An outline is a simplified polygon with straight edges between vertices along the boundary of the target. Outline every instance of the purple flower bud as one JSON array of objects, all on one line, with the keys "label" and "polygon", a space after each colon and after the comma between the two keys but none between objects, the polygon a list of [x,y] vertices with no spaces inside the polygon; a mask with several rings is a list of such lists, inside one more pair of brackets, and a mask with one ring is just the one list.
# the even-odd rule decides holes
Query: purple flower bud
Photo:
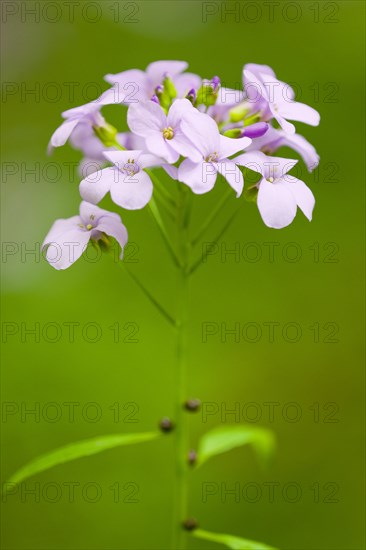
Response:
[{"label": "purple flower bud", "polygon": [[263,122],[259,122],[251,125],[245,128],[241,135],[241,137],[257,138],[263,136],[267,131],[269,127],[268,123]]},{"label": "purple flower bud", "polygon": [[155,89],[156,95],[162,94],[164,91],[164,87],[162,85],[158,85]]},{"label": "purple flower bud", "polygon": [[214,76],[212,79],[211,83],[212,83],[214,91],[216,91],[220,85],[221,83],[221,81],[219,77],[218,76]]},{"label": "purple flower bud", "polygon": [[151,102],[152,101],[160,105],[159,99],[158,99],[157,95],[153,95],[151,98]]},{"label": "purple flower bud", "polygon": [[196,92],[194,88],[191,88],[186,95],[186,98],[191,101],[195,101],[196,99]]}]

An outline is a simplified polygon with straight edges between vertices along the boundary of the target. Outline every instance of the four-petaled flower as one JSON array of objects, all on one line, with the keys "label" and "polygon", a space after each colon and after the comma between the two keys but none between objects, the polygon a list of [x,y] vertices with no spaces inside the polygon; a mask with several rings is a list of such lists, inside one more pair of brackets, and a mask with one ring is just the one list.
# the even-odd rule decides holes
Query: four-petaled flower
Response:
[{"label": "four-petaled flower", "polygon": [[320,121],[320,115],[316,110],[305,104],[294,101],[294,91],[289,85],[279,81],[271,68],[265,65],[246,64],[243,71],[244,88],[248,97],[258,103],[259,109],[263,111],[264,116],[269,118],[275,118],[279,124],[286,132],[295,133],[295,129],[294,125],[288,122],[287,119],[302,122],[316,127]]},{"label": "four-petaled flower", "polygon": [[296,165],[298,161],[277,157],[269,157],[260,151],[244,153],[235,159],[238,163],[251,169],[261,174],[262,178],[257,185],[259,189],[258,191],[257,204],[264,223],[269,227],[278,229],[286,227],[292,222],[296,215],[298,206],[310,222],[311,221],[315,200],[311,190],[300,180],[295,177],[287,173]]},{"label": "four-petaled flower", "polygon": [[58,147],[64,145],[69,138],[76,127],[80,124],[88,125],[91,127],[103,127],[106,123],[104,118],[100,112],[101,107],[119,102],[112,88],[103,93],[97,100],[78,107],[73,108],[63,112],[62,115],[65,120],[56,130],[51,137],[49,145],[49,151],[54,147]]},{"label": "four-petaled flower", "polygon": [[113,201],[118,205],[126,209],[133,210],[142,208],[150,201],[153,190],[153,185],[149,175],[144,170],[144,168],[161,165],[164,161],[150,154],[145,154],[141,151],[110,151],[105,153],[105,157],[115,165],[95,172],[86,177],[80,184],[79,190],[82,198],[91,203],[96,204],[100,202],[105,195],[109,192]]},{"label": "four-petaled flower", "polygon": [[127,243],[128,237],[127,231],[118,214],[103,210],[96,206],[84,201],[80,205],[80,214],[67,219],[60,219],[55,221],[45,239],[42,245],[42,249],[46,249],[46,259],[56,270],[62,270],[71,266],[82,254],[86,248],[90,239],[97,241],[103,238],[104,234],[108,235],[116,239],[122,249],[121,258],[123,254],[123,249]]},{"label": "four-petaled flower", "polygon": [[197,194],[205,193],[211,190],[214,186],[219,172],[227,181],[239,197],[242,192],[244,184],[242,173],[236,165],[236,159],[229,161],[229,157],[243,150],[251,144],[251,139],[247,137],[233,139],[220,135],[216,122],[212,119],[209,115],[197,112],[193,112],[188,114],[182,122],[182,129],[195,145],[199,153],[199,160],[195,160],[187,159],[183,161],[178,170],[178,179],[188,185]]},{"label": "four-petaled flower", "polygon": [[199,156],[198,152],[195,146],[181,129],[182,120],[190,112],[195,111],[191,103],[186,99],[178,99],[172,104],[167,115],[161,107],[153,101],[136,104],[132,104],[128,109],[127,120],[129,127],[133,133],[145,138],[146,146],[149,152],[161,157],[169,163],[174,163],[178,160],[180,155],[198,160]]}]

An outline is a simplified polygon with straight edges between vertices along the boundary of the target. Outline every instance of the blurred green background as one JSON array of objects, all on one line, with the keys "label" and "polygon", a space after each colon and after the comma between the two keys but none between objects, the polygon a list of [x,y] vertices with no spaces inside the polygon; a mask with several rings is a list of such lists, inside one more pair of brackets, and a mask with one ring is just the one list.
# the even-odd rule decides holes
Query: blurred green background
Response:
[{"label": "blurred green background", "polygon": [[[136,2],[74,2],[74,21],[65,2],[39,2],[38,16],[27,13],[36,2],[3,2],[2,191],[3,288],[2,301],[3,342],[2,381],[3,412],[2,423],[2,481],[35,456],[66,443],[106,433],[154,430],[161,416],[174,414],[175,376],[174,333],[123,271],[107,257],[94,263],[81,260],[66,272],[57,272],[41,259],[24,253],[42,241],[54,219],[78,213],[78,171],[64,163],[77,163],[81,155],[67,146],[46,157],[47,143],[64,110],[95,98],[105,88],[103,74],[141,67],[157,59],[185,59],[191,70],[209,78],[218,74],[228,87],[240,82],[244,62],[270,64],[280,79],[297,84],[300,99],[321,111],[321,127],[296,126],[316,147],[321,157],[320,169],[309,175],[301,164],[302,176],[317,197],[313,221],[310,225],[300,212],[291,226],[278,232],[264,227],[255,205],[248,202],[221,242],[223,248],[200,267],[192,283],[189,341],[189,396],[214,404],[215,412],[205,422],[201,412],[191,417],[192,447],[209,427],[239,419],[220,413],[236,406],[242,411],[241,420],[273,428],[279,444],[272,468],[263,471],[250,448],[239,449],[215,459],[190,476],[190,512],[204,529],[243,536],[289,550],[359,550],[364,547],[363,515],[364,447],[363,297],[364,163],[364,2],[174,2],[149,0]],[[173,436],[135,447],[121,448],[57,467],[27,481],[23,489],[40,491],[39,503],[32,495],[10,495],[3,504],[3,549],[168,549],[170,540],[173,478]],[[130,266],[166,304],[175,304],[175,273],[147,210],[121,213],[137,251]],[[263,331],[257,342],[221,338],[223,323],[229,328],[250,322]],[[225,188],[222,181],[209,196],[195,197],[195,223],[206,216]],[[289,321],[301,327],[300,341],[290,343],[281,331]],[[190,538],[188,548],[201,550],[220,546]],[[22,329],[41,324],[40,343],[24,333]],[[56,332],[41,333],[48,322],[62,330],[59,341],[50,343]],[[217,333],[202,340],[203,323],[216,323]],[[218,493],[203,500],[202,490],[205,483],[214,483]],[[223,493],[237,483],[242,493],[238,500]],[[96,343],[87,342],[95,336],[90,323],[97,323],[102,334]],[[278,323],[273,343],[268,339],[268,322]],[[236,204],[234,198],[216,222],[222,223]],[[72,344],[65,323],[78,323]],[[40,407],[40,418],[23,413],[32,407]],[[134,329],[137,324],[136,343],[123,341]],[[74,502],[69,502],[69,483],[76,483]],[[119,325],[120,343],[115,343],[111,327]],[[242,251],[240,258],[224,254],[226,248]],[[137,502],[126,502],[133,489],[138,486]],[[75,419],[69,418],[69,402],[75,402]],[[275,497],[270,500],[268,484],[276,484]],[[7,336],[4,327],[17,327],[18,333]],[[276,402],[273,419],[269,414],[269,402]],[[274,246],[274,260],[269,260],[268,247]],[[120,488],[119,502],[114,502],[117,483]],[[319,342],[314,336],[319,326]]]}]

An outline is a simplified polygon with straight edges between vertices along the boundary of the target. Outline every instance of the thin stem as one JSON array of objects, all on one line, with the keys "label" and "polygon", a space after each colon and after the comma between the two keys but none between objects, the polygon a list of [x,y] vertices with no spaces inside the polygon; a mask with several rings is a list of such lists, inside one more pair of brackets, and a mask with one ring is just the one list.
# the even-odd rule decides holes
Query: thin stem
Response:
[{"label": "thin stem", "polygon": [[155,185],[155,186],[169,203],[172,207],[177,207],[177,203],[171,195],[167,190],[163,183],[159,180],[154,172],[150,169],[144,168],[145,172],[149,175]]},{"label": "thin stem", "polygon": [[136,276],[133,272],[128,269],[125,263],[120,262],[120,264],[125,270],[131,278],[137,285],[142,291],[145,295],[156,308],[163,316],[173,327],[177,328],[177,322],[166,310],[157,300],[144,285]]},{"label": "thin stem", "polygon": [[195,246],[201,239],[204,234],[216,217],[226,203],[231,197],[231,192],[227,191],[218,202],[206,220],[202,225],[200,229],[192,241],[192,246]]},{"label": "thin stem", "polygon": [[[241,208],[241,204],[232,215],[220,231],[215,238],[210,244],[217,244],[217,243],[221,238],[234,220]],[[192,275],[197,269],[200,265],[202,265],[207,257],[209,250],[210,249],[206,248],[205,253],[199,258],[197,260],[191,267],[188,274]]]},{"label": "thin stem", "polygon": [[179,268],[181,267],[181,263],[175,251],[174,247],[166,230],[164,222],[161,217],[160,212],[154,199],[152,197],[148,205],[151,213],[156,222],[159,229],[169,252],[176,266]]},{"label": "thin stem", "polygon": [[187,399],[187,367],[186,348],[188,317],[189,283],[189,274],[188,270],[190,249],[188,237],[189,209],[189,202],[188,190],[182,189],[180,197],[178,225],[180,246],[183,262],[179,274],[179,289],[177,347],[176,406],[176,477],[173,543],[172,550],[183,550],[186,546],[186,534],[182,526],[183,521],[187,518],[188,498],[188,463],[189,439],[187,414],[182,405]]},{"label": "thin stem", "polygon": [[155,192],[158,200],[158,201],[164,210],[164,211],[173,222],[175,222],[177,213],[175,207],[174,210],[170,203],[166,201],[163,194],[161,194],[158,187],[154,187],[154,194]]}]

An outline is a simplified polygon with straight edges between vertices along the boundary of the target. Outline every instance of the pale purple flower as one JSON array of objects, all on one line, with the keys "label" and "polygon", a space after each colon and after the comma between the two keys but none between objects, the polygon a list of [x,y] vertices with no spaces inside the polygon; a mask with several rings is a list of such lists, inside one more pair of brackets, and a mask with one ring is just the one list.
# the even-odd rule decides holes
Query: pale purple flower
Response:
[{"label": "pale purple flower", "polygon": [[186,135],[192,141],[199,152],[200,157],[198,161],[187,159],[179,166],[178,172],[179,180],[187,184],[197,195],[210,191],[214,186],[219,172],[240,197],[244,185],[242,173],[235,163],[235,159],[229,161],[229,157],[243,150],[251,143],[251,139],[245,137],[237,139],[233,139],[220,135],[216,122],[208,115],[196,111],[187,115],[182,121],[182,129]]},{"label": "pale purple flower", "polygon": [[189,65],[183,61],[158,61],[150,64],[145,71],[136,69],[124,71],[116,74],[109,74],[105,76],[105,80],[117,89],[120,97],[124,96],[122,102],[128,104],[149,100],[155,95],[155,89],[162,84],[164,80],[167,76],[172,79],[174,85],[180,98],[184,97],[191,88],[198,88],[202,79],[199,76],[192,73],[182,73]]},{"label": "pale purple flower", "polygon": [[172,104],[167,115],[161,107],[152,101],[145,102],[131,105],[128,110],[127,119],[130,130],[145,139],[146,147],[149,152],[164,159],[169,163],[173,164],[179,159],[180,155],[198,160],[199,156],[197,150],[186,135],[182,132],[181,127],[182,121],[189,111],[194,111],[194,108],[188,99],[178,99]]},{"label": "pale purple flower", "polygon": [[150,154],[146,154],[141,151],[109,151],[105,153],[105,157],[114,164],[114,166],[102,169],[86,177],[80,184],[79,190],[83,199],[91,203],[96,204],[109,192],[114,203],[126,209],[133,210],[142,208],[150,201],[153,190],[153,185],[149,175],[143,170],[146,168],[163,164],[162,160]]},{"label": "pale purple flower", "polygon": [[253,151],[238,156],[235,161],[261,174],[262,178],[258,184],[258,191],[257,204],[262,218],[265,224],[269,227],[279,229],[287,226],[292,222],[296,215],[298,206],[310,222],[315,201],[312,191],[302,181],[288,174],[288,172],[299,161],[277,157],[270,157],[259,151]]},{"label": "pale purple flower", "polygon": [[91,130],[93,126],[100,127],[104,127],[106,124],[104,117],[101,115],[100,110],[102,106],[111,104],[118,103],[114,93],[110,90],[106,90],[97,100],[78,107],[67,110],[62,113],[62,116],[65,120],[56,130],[51,137],[49,145],[49,151],[51,151],[53,147],[63,146],[67,141],[77,126],[81,124],[85,127],[88,126]]},{"label": "pale purple flower", "polygon": [[319,165],[319,156],[314,146],[307,141],[304,137],[298,134],[288,134],[282,130],[278,130],[270,126],[265,134],[253,140],[252,144],[248,147],[247,152],[251,151],[260,150],[268,154],[272,154],[281,147],[285,146],[293,149],[302,157],[310,173],[314,169]]},{"label": "pale purple flower", "polygon": [[244,67],[243,73],[244,83],[244,88],[248,97],[264,103],[259,105],[260,110],[265,111],[263,116],[270,118],[274,117],[285,131],[289,133],[295,133],[295,126],[286,120],[288,119],[301,122],[314,126],[318,126],[320,119],[320,115],[316,110],[305,104],[294,101],[294,90],[287,84],[278,80],[270,67],[263,65],[249,64]]},{"label": "pale purple flower", "polygon": [[97,241],[102,238],[104,233],[109,236],[114,237],[122,248],[121,259],[123,255],[123,249],[127,242],[128,238],[127,230],[123,224],[119,215],[103,210],[96,206],[84,201],[80,205],[80,214],[67,219],[60,219],[55,221],[45,239],[42,245],[42,249],[47,248],[46,253],[46,259],[56,270],[62,270],[71,266],[82,254],[85,250],[90,239]]},{"label": "pale purple flower", "polygon": [[[83,121],[78,124],[73,131],[69,139],[71,147],[83,152],[84,156],[79,165],[79,174],[84,177],[102,168],[106,163],[106,159],[104,153],[107,151],[114,151],[117,147],[106,147],[100,140],[95,133],[91,124],[87,121]],[[121,146],[129,150],[145,150],[145,141],[140,137],[128,132],[116,134],[116,142]]]}]

